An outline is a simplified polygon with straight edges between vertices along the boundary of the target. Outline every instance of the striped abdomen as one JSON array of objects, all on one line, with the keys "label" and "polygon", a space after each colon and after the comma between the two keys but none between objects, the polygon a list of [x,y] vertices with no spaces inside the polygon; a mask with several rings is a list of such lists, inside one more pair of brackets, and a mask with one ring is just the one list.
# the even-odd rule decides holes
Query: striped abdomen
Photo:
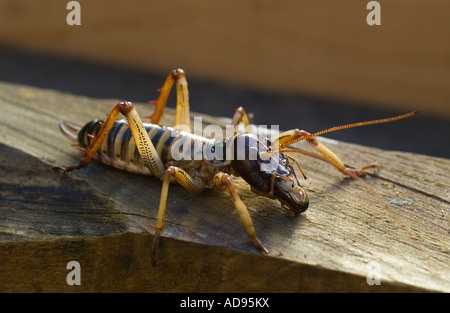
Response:
[{"label": "striped abdomen", "polygon": [[[113,166],[117,168],[140,174],[151,175],[150,170],[144,166],[140,155],[135,143],[134,138],[126,120],[117,120],[113,126],[107,137],[98,151],[94,158],[105,164]],[[179,137],[179,132],[168,127],[161,126],[154,124],[144,124],[151,140],[156,149],[161,160],[165,165],[171,158],[171,145]],[[78,139],[80,146],[85,147],[90,146],[91,140],[87,135],[90,134],[96,136],[101,127],[101,120],[94,120],[83,127],[78,134]]]}]

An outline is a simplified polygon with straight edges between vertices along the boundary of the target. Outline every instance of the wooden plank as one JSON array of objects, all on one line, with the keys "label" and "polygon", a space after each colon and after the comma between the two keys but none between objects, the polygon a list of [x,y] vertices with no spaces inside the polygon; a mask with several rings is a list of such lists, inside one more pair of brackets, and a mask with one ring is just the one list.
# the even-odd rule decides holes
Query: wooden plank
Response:
[{"label": "wooden plank", "polygon": [[[331,167],[308,157],[293,155],[301,164],[308,177],[304,184],[310,199],[310,208],[298,217],[292,218],[279,208],[279,203],[255,196],[240,178],[234,180],[242,199],[248,206],[260,239],[271,252],[268,256],[261,254],[250,242],[227,193],[213,189],[193,196],[176,184],[170,187],[165,229],[158,252],[159,267],[151,267],[149,251],[161,189],[160,180],[116,170],[95,162],[85,169],[65,175],[53,171],[50,166],[72,164],[81,156],[58,131],[58,120],[63,119],[81,125],[95,118],[103,118],[117,101],[94,99],[0,82],[0,145],[0,291],[151,291],[168,292],[256,291],[260,292],[347,291],[370,292],[375,291],[450,291],[449,246],[449,160],[421,155],[376,149],[322,139],[349,164],[358,167],[377,161],[382,168],[379,177],[371,176],[363,180],[376,192],[374,196],[356,181],[344,178]],[[69,286],[66,281],[68,261],[78,261],[81,266],[81,286]],[[366,279],[372,261],[379,265],[381,285],[368,285]],[[151,114],[151,105],[135,104],[143,116]],[[169,109],[163,123],[172,124],[173,112]],[[205,116],[203,122],[224,125],[216,119]]]},{"label": "wooden plank", "polygon": [[406,111],[413,107],[432,114],[450,117],[450,90],[447,85],[449,80],[450,29],[448,25],[450,8],[448,1],[436,0],[430,2],[398,0],[381,3],[381,26],[369,26],[366,21],[368,1],[265,1],[237,0],[224,2],[171,0],[154,3],[140,0],[120,1],[79,1],[81,8],[81,26],[67,26],[65,2],[48,0],[44,3],[25,0],[0,0],[0,43],[38,52],[156,71],[165,76],[168,68],[181,66],[194,78],[254,87],[275,92],[290,92],[348,101]]}]

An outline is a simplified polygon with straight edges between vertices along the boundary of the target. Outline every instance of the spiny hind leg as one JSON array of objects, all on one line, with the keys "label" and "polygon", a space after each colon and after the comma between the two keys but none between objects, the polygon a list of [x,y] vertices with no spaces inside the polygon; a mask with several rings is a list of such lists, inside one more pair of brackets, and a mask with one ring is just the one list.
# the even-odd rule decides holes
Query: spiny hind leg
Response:
[{"label": "spiny hind leg", "polygon": [[232,199],[240,217],[249,236],[253,243],[260,249],[265,253],[270,253],[263,245],[257,237],[252,220],[246,206],[242,201],[239,196],[228,174],[220,172],[214,176],[214,182],[219,189],[223,189],[225,186],[229,191]]},{"label": "spiny hind leg", "polygon": [[[375,163],[365,166],[360,169],[349,168],[343,163],[339,157],[338,157],[328,148],[315,137],[305,139],[311,147],[321,154],[319,155],[305,151],[299,151],[293,150],[283,149],[279,152],[299,152],[322,160],[327,162],[331,164],[342,173],[348,176],[354,177],[354,175],[362,176],[366,176],[366,170],[370,169],[374,169],[379,170],[379,166]],[[283,144],[287,143],[292,140],[311,135],[309,132],[302,130],[295,129],[281,133],[277,138],[273,139],[273,148]]]},{"label": "spiny hind leg", "polygon": [[158,99],[154,101],[150,101],[150,103],[156,104],[154,113],[149,117],[153,123],[158,124],[163,113],[171,89],[175,81],[177,93],[177,101],[175,123],[175,127],[183,130],[190,131],[191,128],[190,121],[189,96],[185,72],[181,69],[174,69],[168,75],[162,88],[159,89],[160,93]]},{"label": "spiny hind leg", "polygon": [[121,102],[114,107],[109,114],[107,119],[103,122],[101,127],[99,131],[95,137],[90,136],[92,140],[90,145],[86,149],[79,149],[84,152],[85,156],[81,159],[79,163],[66,167],[53,166],[53,169],[59,170],[63,172],[68,172],[76,169],[80,169],[86,167],[103,143],[114,124],[121,110]]},{"label": "spiny hind leg", "polygon": [[107,118],[103,123],[99,131],[95,137],[93,137],[90,146],[84,150],[85,156],[81,159],[79,163],[66,167],[54,167],[52,168],[66,172],[86,167],[103,143],[113,126],[120,112],[126,117],[136,143],[139,152],[142,158],[144,165],[148,167],[153,175],[160,178],[164,173],[164,168],[153,144],[150,139],[136,110],[131,102],[120,102],[113,108]]}]

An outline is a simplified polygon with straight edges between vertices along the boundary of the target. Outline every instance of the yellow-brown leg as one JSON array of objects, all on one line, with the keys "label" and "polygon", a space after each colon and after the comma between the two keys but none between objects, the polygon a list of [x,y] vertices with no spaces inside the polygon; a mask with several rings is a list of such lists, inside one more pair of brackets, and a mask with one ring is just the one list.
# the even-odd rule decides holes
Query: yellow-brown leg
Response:
[{"label": "yellow-brown leg", "polygon": [[97,134],[92,140],[90,146],[85,149],[79,149],[85,152],[85,156],[81,159],[79,163],[66,167],[53,166],[53,169],[59,170],[63,172],[68,172],[76,169],[80,169],[86,167],[106,138],[121,110],[121,102],[112,109],[107,119],[103,123],[100,130]]},{"label": "yellow-brown leg", "polygon": [[205,183],[201,180],[194,180],[190,175],[180,168],[174,166],[170,166],[165,170],[164,176],[160,200],[157,221],[155,229],[155,232],[151,248],[151,257],[152,265],[155,266],[156,264],[156,252],[159,241],[164,225],[164,217],[167,203],[168,191],[169,186],[171,177],[174,177],[176,181],[190,192],[193,193],[200,193],[205,187]]},{"label": "yellow-brown leg", "polygon": [[64,172],[65,172],[86,167],[100,147],[107,136],[119,114],[122,113],[127,119],[138,149],[141,155],[144,165],[148,167],[155,177],[161,177],[164,172],[164,167],[150,139],[136,110],[131,102],[120,102],[113,108],[97,134],[92,140],[91,145],[85,149],[85,156],[77,164],[67,167],[53,167]]},{"label": "yellow-brown leg", "polygon": [[[347,175],[353,177],[360,176],[364,176],[367,169],[372,168],[379,170],[379,166],[376,164],[370,164],[360,169],[347,168],[339,158],[316,138],[319,135],[339,130],[356,127],[372,125],[396,121],[412,116],[420,112],[418,111],[414,111],[408,113],[392,117],[382,119],[360,122],[333,127],[311,134],[305,131],[296,129],[285,132],[275,138],[272,151],[267,152],[268,154],[275,153],[278,151],[285,152],[297,152],[312,156],[328,162],[335,166],[338,170]],[[306,140],[314,149],[320,153],[319,155],[304,151],[296,151],[285,149],[288,146],[302,140]]]},{"label": "yellow-brown leg", "polygon": [[189,97],[186,77],[185,72],[181,69],[176,69],[171,71],[167,78],[163,86],[160,90],[160,95],[156,101],[152,101],[150,102],[156,104],[155,110],[152,116],[149,117],[153,123],[158,124],[163,114],[164,109],[169,95],[174,82],[175,82],[176,86],[177,94],[177,100],[175,124],[175,128],[179,128],[185,130],[190,130],[190,120]]},{"label": "yellow-brown leg", "polygon": [[246,132],[250,132],[250,129],[251,119],[244,109],[243,107],[238,107],[240,108],[237,108],[233,116],[231,124],[234,128],[234,135],[236,135],[237,131],[237,127],[241,121],[243,122],[246,130]]},{"label": "yellow-brown leg", "polygon": [[[311,137],[306,139],[309,145],[322,155],[317,155],[304,151],[284,150],[280,150],[280,152],[299,152],[307,155],[312,156],[325,161],[333,165],[337,169],[344,174],[353,177],[355,174],[359,176],[364,176],[367,169],[374,168],[379,171],[379,166],[376,164],[370,164],[360,169],[354,169],[346,167],[344,163],[329,149],[315,137]],[[302,137],[306,137],[312,135],[309,132],[302,130],[295,129],[284,132],[277,137],[273,141],[273,148],[296,139]]]},{"label": "yellow-brown leg", "polygon": [[242,201],[237,193],[235,188],[228,174],[224,173],[219,173],[214,176],[214,181],[216,185],[219,189],[223,189],[225,186],[229,191],[232,199],[240,217],[249,236],[254,244],[265,253],[270,253],[263,245],[257,237],[251,218],[246,206]]}]

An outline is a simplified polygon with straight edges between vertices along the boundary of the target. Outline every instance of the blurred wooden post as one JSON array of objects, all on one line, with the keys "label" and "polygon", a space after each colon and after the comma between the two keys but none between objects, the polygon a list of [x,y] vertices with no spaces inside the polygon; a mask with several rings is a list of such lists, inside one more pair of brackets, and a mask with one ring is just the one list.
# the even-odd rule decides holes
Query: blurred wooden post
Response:
[{"label": "blurred wooden post", "polygon": [[119,1],[100,0],[92,1],[80,0],[81,14],[81,25],[69,26],[66,22],[66,1],[50,0],[43,2],[24,0],[0,0],[0,44],[43,53],[160,72],[164,76],[168,68],[183,67],[192,78],[223,82],[275,92],[287,92],[341,100],[366,105],[406,111],[414,108],[428,114],[450,117],[449,58],[450,52],[449,1],[398,0],[381,2],[381,25],[368,26],[366,19],[370,11],[366,8],[368,1],[341,0],[293,1],[233,0],[219,3],[210,1],[143,1],[139,0]]}]

